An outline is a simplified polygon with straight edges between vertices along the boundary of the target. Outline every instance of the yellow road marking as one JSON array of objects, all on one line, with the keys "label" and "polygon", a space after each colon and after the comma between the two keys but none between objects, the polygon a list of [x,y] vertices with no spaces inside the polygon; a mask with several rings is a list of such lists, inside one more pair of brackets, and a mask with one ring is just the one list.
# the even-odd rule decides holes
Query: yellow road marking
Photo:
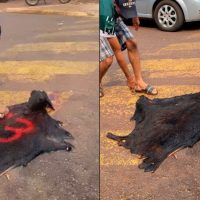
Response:
[{"label": "yellow road marking", "polygon": [[[101,97],[100,106],[100,113],[105,115],[106,114],[123,115],[130,115],[130,112],[132,112],[132,109],[134,105],[134,103],[129,103],[132,98],[136,102],[138,98],[138,95],[132,95],[131,93],[126,86],[113,86],[115,87],[104,88],[105,90],[105,95],[102,99]],[[122,109],[122,107],[124,108],[125,106],[125,109]]]},{"label": "yellow road marking", "polygon": [[[126,155],[130,152],[126,152],[122,157],[120,154],[118,156],[116,151],[115,153],[117,154],[112,155],[113,156],[109,155],[109,158],[107,157],[102,153],[100,155],[100,165],[103,166],[138,166],[142,161],[141,159],[137,158],[132,158]],[[132,157],[134,157],[133,154]]]},{"label": "yellow road marking", "polygon": [[7,76],[9,80],[19,80],[42,81],[47,80],[57,75],[74,75],[72,74],[84,75],[89,73],[94,72],[98,65],[98,62],[86,62],[64,61],[58,61],[54,60],[56,61],[1,61],[0,64],[0,75],[5,75]]},{"label": "yellow road marking", "polygon": [[193,71],[200,72],[200,58],[191,58],[187,59],[168,59],[146,60],[142,62],[143,64],[144,69],[150,70],[152,71],[156,70],[155,71],[161,70],[165,72],[170,71],[183,71],[188,72]]},{"label": "yellow road marking", "polygon": [[84,19],[86,20],[80,20],[75,22],[75,24],[80,24],[78,25],[83,24],[87,24],[85,25],[90,24],[95,24],[93,23],[98,24],[98,21],[96,19],[92,18],[89,20]]},{"label": "yellow road marking", "polygon": [[[16,104],[24,102],[26,102],[30,96],[30,92],[32,91],[0,91],[0,96],[1,96],[0,100],[0,104],[3,106],[13,105]],[[49,97],[50,96],[54,96],[55,97],[53,101],[52,102],[54,106],[56,111],[60,108],[63,103],[63,102],[67,101],[72,94],[71,92],[48,92]]]},{"label": "yellow road marking", "polygon": [[157,54],[163,51],[187,51],[196,50],[200,50],[200,42],[189,42],[187,43],[181,43],[171,44],[163,48],[162,48],[157,52],[155,53]]},{"label": "yellow road marking", "polygon": [[[105,132],[101,132],[101,144],[100,165],[103,166],[109,166],[113,165],[118,166],[128,166],[132,165],[134,166],[139,164],[140,162],[141,164],[141,159],[140,159],[135,155],[131,154],[130,151],[118,146],[116,141],[111,140],[107,138],[106,137],[106,133],[109,132],[113,132],[118,135],[126,135],[130,132],[111,131],[107,131]],[[109,157],[108,155],[109,153]]]},{"label": "yellow road marking", "polygon": [[[124,86],[115,86],[111,87],[105,87],[105,96],[101,99],[100,104],[100,108],[101,112],[103,115],[108,114],[113,116],[120,117],[120,115],[124,115],[131,116],[133,113],[133,109],[135,105],[136,102],[142,94],[139,93],[133,94],[129,91],[128,87]],[[144,94],[146,96],[151,99],[156,98],[166,98],[180,95],[198,92],[200,91],[200,86],[196,85],[165,85],[161,86],[155,86],[158,90],[158,95],[154,96]]]},{"label": "yellow road marking", "polygon": [[[151,78],[155,78],[180,77],[195,77],[199,76],[200,78],[200,58],[189,58],[187,59],[160,59],[146,60],[142,61],[142,71],[144,72],[148,72],[148,77]],[[121,69],[118,69],[114,75],[113,73],[111,78],[108,74],[105,78],[103,82],[108,82],[112,80],[125,81],[125,79]],[[133,69],[132,68],[130,64],[128,65],[131,71]]]},{"label": "yellow road marking", "polygon": [[37,43],[19,44],[7,50],[3,53],[2,52],[1,56],[5,56],[8,54],[14,54],[28,52],[51,52],[59,54],[60,53],[69,53],[71,54],[79,52],[90,51],[98,51],[99,47],[98,46],[98,42],[92,42],[89,41],[85,42],[55,42]]},{"label": "yellow road marking", "polygon": [[189,34],[190,35],[186,38],[189,39],[196,38],[200,38],[200,33],[198,32],[199,33]]},{"label": "yellow road marking", "polygon": [[[88,29],[86,30],[91,29],[98,30],[98,21],[95,23],[82,24],[76,25],[72,25],[70,26],[70,30],[83,30]],[[64,28],[63,26],[63,30],[69,30],[69,26],[65,26]]]},{"label": "yellow road marking", "polygon": [[200,58],[192,58],[190,59],[169,59],[151,60],[147,60],[142,62],[142,69],[145,71],[149,71],[151,74],[148,76],[152,78],[157,78],[176,77],[193,77],[200,76]]}]

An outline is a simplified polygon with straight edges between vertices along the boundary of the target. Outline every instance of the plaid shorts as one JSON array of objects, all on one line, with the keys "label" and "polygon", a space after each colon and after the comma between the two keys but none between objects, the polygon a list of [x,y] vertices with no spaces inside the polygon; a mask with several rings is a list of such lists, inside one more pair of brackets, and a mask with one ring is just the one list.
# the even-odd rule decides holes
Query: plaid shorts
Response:
[{"label": "plaid shorts", "polygon": [[116,22],[116,23],[115,29],[116,35],[121,45],[123,45],[127,39],[128,40],[133,39],[134,37],[132,33],[129,29],[124,23],[121,18],[118,18]]},{"label": "plaid shorts", "polygon": [[114,54],[112,49],[108,41],[105,37],[100,36],[100,62],[104,60],[109,57],[113,56]]}]

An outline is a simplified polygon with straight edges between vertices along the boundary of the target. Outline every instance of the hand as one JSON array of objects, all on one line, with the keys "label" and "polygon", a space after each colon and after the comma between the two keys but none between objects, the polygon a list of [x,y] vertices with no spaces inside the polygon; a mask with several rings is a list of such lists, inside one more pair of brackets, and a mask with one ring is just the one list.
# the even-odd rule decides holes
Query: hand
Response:
[{"label": "hand", "polygon": [[0,108],[0,119],[5,117],[5,115],[7,115],[9,111],[10,110],[6,107],[1,105]]},{"label": "hand", "polygon": [[120,16],[121,14],[121,13],[120,9],[114,0],[114,6],[116,11]]},{"label": "hand", "polygon": [[139,17],[134,17],[133,19],[132,17],[133,26],[136,31],[138,31],[140,24],[140,22]]}]

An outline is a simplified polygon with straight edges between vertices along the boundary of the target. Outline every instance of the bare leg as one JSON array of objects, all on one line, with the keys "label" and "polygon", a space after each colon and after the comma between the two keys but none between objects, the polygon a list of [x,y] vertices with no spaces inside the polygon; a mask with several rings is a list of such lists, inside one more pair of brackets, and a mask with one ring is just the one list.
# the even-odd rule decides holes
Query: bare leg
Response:
[{"label": "bare leg", "polygon": [[99,78],[100,88],[99,93],[100,91],[100,97],[103,97],[104,95],[104,91],[101,83],[102,81],[102,79],[111,65],[113,61],[113,57],[111,57],[113,56],[109,57],[100,62],[99,69]]},{"label": "bare leg", "polygon": [[131,89],[133,89],[135,87],[135,83],[132,75],[128,68],[128,66],[122,51],[121,52],[121,47],[117,38],[118,37],[112,37],[114,38],[109,38],[108,40],[110,44],[110,45],[112,48],[115,55],[117,61],[120,67],[124,73],[127,79],[128,83],[128,87]]},{"label": "bare leg", "polygon": [[101,83],[103,76],[104,76],[111,65],[113,61],[113,57],[109,57],[104,60],[100,62],[99,74],[100,72],[99,79],[100,83]]},{"label": "bare leg", "polygon": [[[131,64],[133,68],[134,73],[136,82],[136,86],[137,90],[145,89],[147,87],[147,83],[145,83],[142,77],[141,68],[141,64],[139,52],[136,42],[133,40],[127,40],[126,43],[128,52],[128,56]],[[154,88],[152,92],[153,94],[157,94],[157,90]]]}]

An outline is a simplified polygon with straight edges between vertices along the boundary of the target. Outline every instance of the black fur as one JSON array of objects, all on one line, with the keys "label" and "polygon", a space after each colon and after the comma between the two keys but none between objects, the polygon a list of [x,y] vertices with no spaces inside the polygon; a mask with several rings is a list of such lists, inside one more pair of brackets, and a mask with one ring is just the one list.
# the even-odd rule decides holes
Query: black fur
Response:
[{"label": "black fur", "polygon": [[28,105],[27,103],[29,109],[31,110],[29,111],[40,111],[45,109],[46,108],[50,108],[54,110],[53,106],[45,91],[37,91],[35,90],[31,92],[31,95],[28,101]]},{"label": "black fur", "polygon": [[140,97],[136,104],[136,110],[134,115],[131,119],[136,121],[136,126],[134,130],[128,135],[122,138],[109,133],[108,137],[117,141],[121,141],[120,145],[122,145],[126,148],[130,149],[131,153],[138,154],[145,158],[139,168],[144,169],[144,171],[149,171],[154,172],[160,165],[169,155],[177,150],[182,149],[186,147],[191,147],[200,140],[200,93],[192,94],[170,98],[150,100],[144,96]]},{"label": "black fur", "polygon": [[[46,152],[61,150],[65,150],[69,151],[74,147],[69,143],[67,141],[68,139],[72,139],[72,135],[61,126],[61,122],[56,120],[49,116],[44,107],[39,107],[41,108],[33,112],[30,109],[28,102],[8,107],[10,112],[2,119],[0,119],[0,174],[6,170],[11,167],[16,167],[21,165],[25,166],[33,159],[40,154]],[[11,131],[5,130],[6,126],[18,128],[23,128],[27,126],[22,123],[16,122],[18,118],[23,118],[30,121],[34,124],[34,128],[31,132],[27,134],[23,134],[21,138],[11,142],[2,143],[1,140],[7,138],[9,138],[15,134]],[[35,96],[41,97],[40,91],[34,91],[34,94],[39,94]],[[36,97],[35,102],[40,102]],[[33,105],[37,105],[32,101]],[[48,98],[47,101],[51,101]],[[13,116],[10,116],[12,112]],[[46,104],[43,105],[46,106]]]}]

